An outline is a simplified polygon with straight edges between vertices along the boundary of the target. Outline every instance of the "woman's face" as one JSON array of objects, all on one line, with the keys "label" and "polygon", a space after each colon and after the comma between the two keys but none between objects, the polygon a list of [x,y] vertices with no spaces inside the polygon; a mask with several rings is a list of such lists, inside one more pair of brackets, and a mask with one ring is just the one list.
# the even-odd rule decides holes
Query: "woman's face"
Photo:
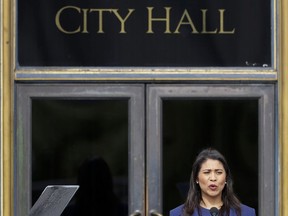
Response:
[{"label": "woman's face", "polygon": [[222,163],[221,162],[217,160],[208,159],[201,165],[200,172],[199,170],[197,181],[201,189],[202,200],[203,199],[210,199],[208,200],[215,199],[219,199],[221,200],[222,191],[225,186],[226,182],[226,173]]}]

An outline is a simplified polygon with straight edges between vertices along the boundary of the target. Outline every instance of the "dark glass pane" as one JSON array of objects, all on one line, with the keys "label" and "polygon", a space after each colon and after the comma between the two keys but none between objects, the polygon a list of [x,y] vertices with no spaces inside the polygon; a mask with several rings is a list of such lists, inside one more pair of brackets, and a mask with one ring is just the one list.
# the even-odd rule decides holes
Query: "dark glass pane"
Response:
[{"label": "dark glass pane", "polygon": [[[58,1],[36,0],[17,0],[17,61],[19,66],[116,66],[195,67],[218,66],[264,67],[271,66],[272,57],[271,46],[273,40],[272,36],[271,13],[272,0],[243,0],[239,1],[223,0],[183,0],[177,1],[173,0],[151,1],[120,0],[98,1],[64,0]],[[154,20],[162,17],[162,21]]]},{"label": "dark glass pane", "polygon": [[[34,99],[32,102],[32,186],[33,204],[38,197],[40,192],[48,185],[71,184],[79,184],[80,187],[73,199],[65,210],[65,215],[94,215],[93,212],[97,212],[101,215],[114,216],[127,216],[128,196],[128,100],[60,100]],[[118,214],[113,214],[115,210]]]},{"label": "dark glass pane", "polygon": [[192,165],[197,154],[203,149],[211,146],[219,150],[226,158],[231,169],[234,182],[234,189],[240,200],[246,204],[258,209],[258,100],[252,100],[165,100],[163,103],[163,192],[164,215],[168,215],[169,210],[181,204],[185,201],[187,190],[188,189]]}]

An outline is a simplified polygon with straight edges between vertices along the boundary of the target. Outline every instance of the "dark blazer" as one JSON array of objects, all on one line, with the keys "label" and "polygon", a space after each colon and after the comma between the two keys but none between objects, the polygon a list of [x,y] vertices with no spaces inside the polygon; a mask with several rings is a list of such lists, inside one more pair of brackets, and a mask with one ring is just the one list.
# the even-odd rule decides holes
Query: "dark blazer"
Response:
[{"label": "dark blazer", "polygon": [[[256,216],[255,209],[252,208],[245,205],[241,204],[241,216]],[[169,216],[182,216],[182,212],[184,204],[179,206],[171,210]],[[206,209],[201,207],[200,209],[202,216],[211,216],[209,209]],[[231,209],[230,212],[230,216],[236,216],[236,214],[235,210]],[[198,213],[197,209],[191,216],[199,216]]]}]

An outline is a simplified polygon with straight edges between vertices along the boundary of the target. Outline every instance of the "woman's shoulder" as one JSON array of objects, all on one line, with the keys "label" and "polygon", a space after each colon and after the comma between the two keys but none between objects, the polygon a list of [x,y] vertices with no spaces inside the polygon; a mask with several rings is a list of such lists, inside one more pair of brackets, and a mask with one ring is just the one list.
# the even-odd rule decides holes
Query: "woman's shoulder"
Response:
[{"label": "woman's shoulder", "polygon": [[255,210],[255,209],[246,205],[242,204],[241,205],[241,211],[242,215],[249,216],[255,216],[256,215]]},{"label": "woman's shoulder", "polygon": [[[255,209],[246,205],[242,204],[241,205],[241,215],[246,216],[256,216]],[[182,204],[171,210],[170,209],[170,213],[169,216],[182,216],[184,204]],[[232,213],[235,213],[232,209],[230,212],[230,215],[235,215]],[[206,215],[205,212],[200,211]],[[208,209],[207,212],[209,212]]]},{"label": "woman's shoulder", "polygon": [[183,210],[184,204],[181,204],[183,205],[178,206],[175,208],[171,210],[170,211],[169,216],[181,216]]}]

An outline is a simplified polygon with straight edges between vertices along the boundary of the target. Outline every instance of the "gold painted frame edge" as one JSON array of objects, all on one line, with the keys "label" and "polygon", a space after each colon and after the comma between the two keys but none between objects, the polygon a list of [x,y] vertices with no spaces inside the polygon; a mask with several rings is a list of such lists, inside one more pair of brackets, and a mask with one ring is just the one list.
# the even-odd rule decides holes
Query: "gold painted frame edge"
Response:
[{"label": "gold painted frame edge", "polygon": [[1,28],[1,71],[1,127],[1,210],[0,212],[2,216],[9,216],[13,215],[13,105],[13,101],[12,97],[13,93],[13,77],[12,62],[13,31],[11,25],[13,17],[12,7],[13,1],[7,0],[1,0],[1,18],[0,22]]},{"label": "gold painted frame edge", "polygon": [[279,47],[280,53],[280,60],[279,85],[279,134],[278,132],[279,140],[279,172],[280,170],[279,179],[279,183],[280,187],[278,188],[279,198],[279,215],[284,216],[288,216],[288,205],[287,207],[288,199],[288,193],[287,195],[288,187],[288,151],[288,11],[288,1],[284,0],[279,0],[279,14],[280,12],[279,21],[279,25],[280,29],[279,33],[280,41]]}]

